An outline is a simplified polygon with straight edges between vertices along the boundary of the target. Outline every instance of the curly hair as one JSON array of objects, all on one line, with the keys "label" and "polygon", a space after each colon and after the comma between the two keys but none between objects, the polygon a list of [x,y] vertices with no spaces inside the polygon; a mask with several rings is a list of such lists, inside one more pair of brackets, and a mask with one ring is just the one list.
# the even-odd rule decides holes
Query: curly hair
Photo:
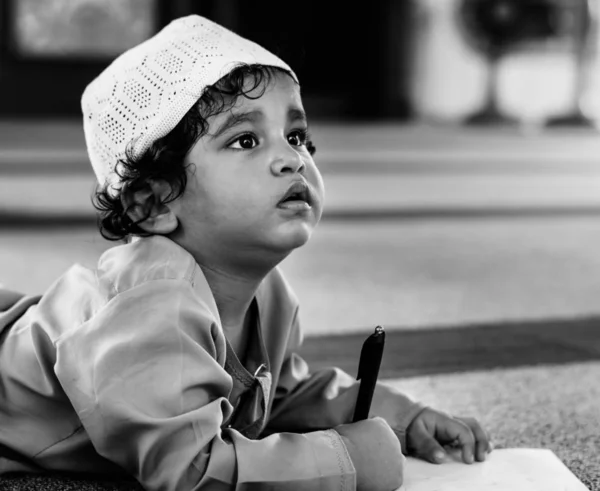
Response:
[{"label": "curly hair", "polygon": [[[138,225],[148,218],[154,205],[160,206],[175,200],[184,193],[187,183],[187,167],[185,157],[199,139],[209,131],[208,119],[233,107],[240,96],[250,99],[258,99],[263,95],[274,75],[278,73],[284,73],[291,76],[291,72],[272,66],[242,64],[234,69],[212,86],[208,87],[200,99],[186,114],[170,133],[155,141],[145,153],[138,157],[134,157],[130,144],[126,151],[125,158],[118,161],[115,170],[121,185],[119,193],[111,193],[106,186],[98,185],[92,198],[93,205],[98,212],[98,225],[101,235],[106,239],[115,241],[126,240],[130,235],[143,236],[152,236]],[[145,188],[150,180],[165,181],[171,189],[168,195],[157,203],[153,194],[144,205],[142,217],[135,221],[130,218],[129,213],[137,204],[124,206],[121,197],[123,193],[134,193]],[[307,148],[312,155],[316,150],[312,142],[307,142]],[[249,94],[260,88],[256,95]]]}]

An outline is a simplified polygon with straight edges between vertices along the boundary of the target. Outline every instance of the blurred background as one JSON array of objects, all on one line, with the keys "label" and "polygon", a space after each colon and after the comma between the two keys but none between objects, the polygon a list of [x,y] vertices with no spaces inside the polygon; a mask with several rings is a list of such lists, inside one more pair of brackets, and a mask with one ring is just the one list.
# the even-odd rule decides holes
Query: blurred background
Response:
[{"label": "blurred background", "polygon": [[[500,444],[550,446],[589,484],[600,474],[599,457],[590,471],[590,456],[600,454],[597,377],[600,367],[573,363],[597,360],[600,355],[600,253],[600,140],[597,127],[600,115],[598,0],[372,0],[368,2],[245,0],[1,0],[0,5],[0,284],[29,293],[41,293],[75,261],[93,267],[102,251],[113,245],[99,236],[90,199],[95,183],[84,145],[79,102],[84,86],[120,53],[146,39],[177,16],[200,13],[261,44],[285,59],[299,76],[326,189],[326,207],[323,220],[309,244],[294,253],[281,265],[300,298],[308,357],[314,365],[335,363],[354,372],[361,341],[378,324],[385,325],[390,341],[383,367],[385,377],[541,365],[540,372],[483,373],[472,378],[432,378],[406,382],[417,397],[452,411],[461,403],[498,431]],[[527,412],[530,431],[519,425]],[[588,397],[589,404],[565,405]]]},{"label": "blurred background", "polygon": [[376,0],[352,9],[346,3],[306,1],[296,8],[274,0],[5,0],[0,5],[0,284],[31,293],[43,292],[73,261],[93,265],[101,251],[112,245],[97,234],[91,196],[95,182],[85,151],[79,103],[84,86],[120,53],[147,38],[177,16],[200,13],[260,43],[286,59],[298,73],[327,190],[325,217],[313,240],[282,264],[302,300],[305,329],[310,334],[363,332],[380,323],[396,330],[512,320],[567,318],[598,313],[597,286],[600,282],[600,262],[596,250],[600,235],[600,141],[596,127],[599,116],[597,0]]}]

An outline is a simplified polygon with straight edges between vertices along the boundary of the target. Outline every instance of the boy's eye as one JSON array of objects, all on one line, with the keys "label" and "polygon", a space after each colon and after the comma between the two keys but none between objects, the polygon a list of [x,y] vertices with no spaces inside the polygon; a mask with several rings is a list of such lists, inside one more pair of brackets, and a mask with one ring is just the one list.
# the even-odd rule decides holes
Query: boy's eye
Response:
[{"label": "boy's eye", "polygon": [[230,148],[239,149],[252,149],[259,143],[256,137],[250,134],[244,134],[234,140],[229,146]]},{"label": "boy's eye", "polygon": [[308,130],[299,130],[291,132],[288,137],[288,141],[291,145],[298,146],[305,146],[310,155],[314,155],[316,149],[311,140],[309,135]]},{"label": "boy's eye", "polygon": [[301,146],[306,144],[307,143],[308,135],[306,131],[304,130],[298,130],[290,133],[288,137],[288,142],[292,145],[297,146]]}]

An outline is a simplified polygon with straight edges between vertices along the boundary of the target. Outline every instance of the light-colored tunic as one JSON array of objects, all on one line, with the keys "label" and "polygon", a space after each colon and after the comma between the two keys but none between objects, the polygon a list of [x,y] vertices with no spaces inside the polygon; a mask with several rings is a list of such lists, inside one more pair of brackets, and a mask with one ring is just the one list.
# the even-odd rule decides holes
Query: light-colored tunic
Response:
[{"label": "light-colored tunic", "polygon": [[[114,247],[103,254],[95,271],[76,265],[59,278],[41,298],[20,297],[4,290],[0,296],[0,326],[7,325],[0,337],[0,474],[16,470],[46,470],[88,472],[113,475],[124,472],[134,477],[148,490],[238,489],[355,490],[355,471],[344,444],[334,427],[351,420],[359,383],[336,367],[310,374],[307,364],[296,353],[301,344],[297,299],[277,268],[261,284],[255,298],[257,324],[244,365],[238,359],[224,336],[214,298],[200,267],[189,253],[166,237],[156,236]],[[370,412],[386,418],[404,445],[405,429],[423,406],[387,386],[378,385]]]}]

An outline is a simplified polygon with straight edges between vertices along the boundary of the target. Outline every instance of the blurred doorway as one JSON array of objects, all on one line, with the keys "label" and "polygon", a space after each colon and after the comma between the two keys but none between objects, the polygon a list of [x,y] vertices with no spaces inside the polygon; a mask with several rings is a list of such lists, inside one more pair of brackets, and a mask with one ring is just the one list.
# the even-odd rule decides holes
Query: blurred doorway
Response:
[{"label": "blurred doorway", "polygon": [[160,8],[161,4],[156,0],[5,0],[0,3],[0,116],[27,117],[80,115],[79,101],[83,89],[90,80],[121,52],[149,37],[162,25],[165,14]]},{"label": "blurred doorway", "polygon": [[80,96],[86,85],[120,53],[149,37],[174,18],[193,13],[204,15],[275,52],[288,62],[300,76],[307,109],[312,116],[355,119],[406,118],[411,114],[409,90],[410,83],[411,23],[412,1],[375,0],[350,8],[346,2],[331,2],[325,10],[317,0],[307,0],[297,5],[271,0],[3,0],[0,5],[0,117],[35,117],[80,116]]}]

